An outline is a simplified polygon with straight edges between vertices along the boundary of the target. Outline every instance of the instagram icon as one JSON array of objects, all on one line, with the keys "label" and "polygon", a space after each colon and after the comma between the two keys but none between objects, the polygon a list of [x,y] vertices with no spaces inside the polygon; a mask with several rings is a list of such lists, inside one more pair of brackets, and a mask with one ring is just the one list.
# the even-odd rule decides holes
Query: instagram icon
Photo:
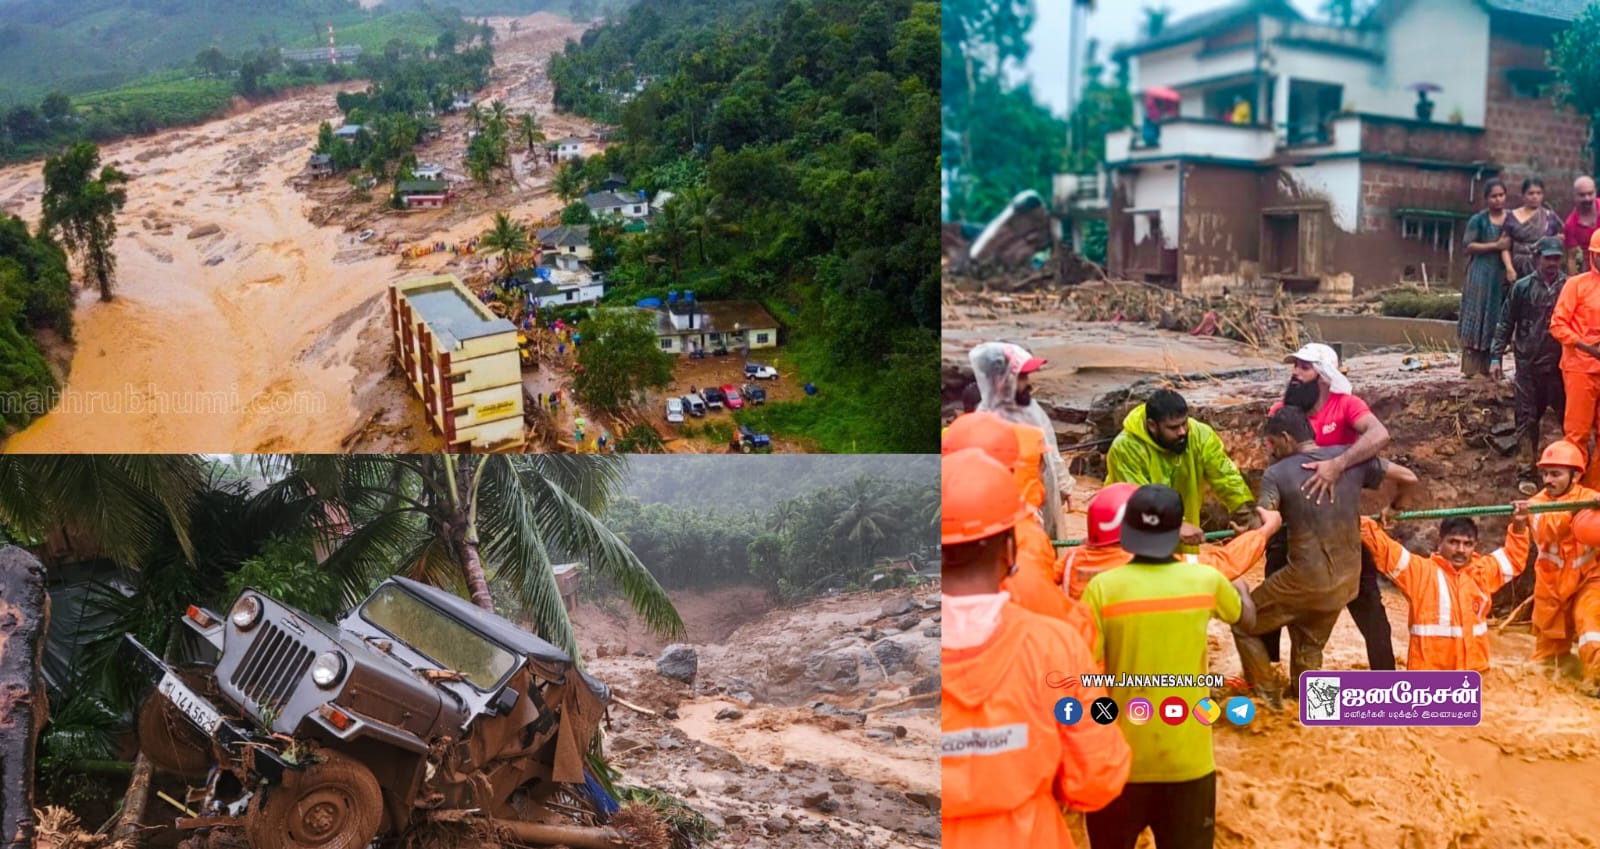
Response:
[{"label": "instagram icon", "polygon": [[1152,712],[1152,702],[1139,696],[1127,702],[1126,713],[1129,721],[1137,725],[1144,725],[1150,720]]}]

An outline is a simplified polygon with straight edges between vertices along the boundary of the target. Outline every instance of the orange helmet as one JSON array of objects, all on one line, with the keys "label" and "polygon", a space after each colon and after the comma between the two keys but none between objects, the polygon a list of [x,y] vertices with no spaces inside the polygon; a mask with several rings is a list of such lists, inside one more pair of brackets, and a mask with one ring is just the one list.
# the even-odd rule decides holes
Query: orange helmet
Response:
[{"label": "orange helmet", "polygon": [[941,465],[941,545],[955,545],[980,540],[1008,531],[1030,513],[1011,471],[976,447],[944,455]]},{"label": "orange helmet", "polygon": [[1568,467],[1579,470],[1583,470],[1587,464],[1582,450],[1566,440],[1559,440],[1552,443],[1545,448],[1537,465],[1542,468],[1549,467]]},{"label": "orange helmet", "polygon": [[1600,252],[1600,230],[1597,230],[1591,237],[1588,248],[1592,252]]},{"label": "orange helmet", "polygon": [[1011,424],[992,412],[974,412],[958,416],[948,428],[942,442],[942,454],[947,455],[969,448],[977,448],[1008,469],[1015,468],[1020,454],[1018,439]]},{"label": "orange helmet", "polygon": [[1087,545],[1092,546],[1103,546],[1117,544],[1120,540],[1120,531],[1126,504],[1139,486],[1131,483],[1115,483],[1101,489],[1090,499],[1087,509]]}]

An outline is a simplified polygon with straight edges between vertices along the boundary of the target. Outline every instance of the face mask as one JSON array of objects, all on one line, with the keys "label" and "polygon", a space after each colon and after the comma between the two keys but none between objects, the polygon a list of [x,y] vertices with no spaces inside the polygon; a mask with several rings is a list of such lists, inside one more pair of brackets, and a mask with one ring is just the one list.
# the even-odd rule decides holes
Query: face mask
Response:
[{"label": "face mask", "polygon": [[1286,388],[1283,399],[1284,405],[1298,408],[1309,413],[1320,397],[1320,386],[1318,382],[1304,383],[1292,379]]}]

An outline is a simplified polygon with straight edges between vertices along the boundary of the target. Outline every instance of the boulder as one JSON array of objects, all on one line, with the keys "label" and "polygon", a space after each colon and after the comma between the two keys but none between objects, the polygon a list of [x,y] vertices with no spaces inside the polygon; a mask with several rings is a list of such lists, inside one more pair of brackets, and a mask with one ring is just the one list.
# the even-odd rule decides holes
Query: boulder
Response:
[{"label": "boulder", "polygon": [[221,229],[216,223],[205,223],[192,228],[187,237],[189,239],[195,239],[220,233]]},{"label": "boulder", "polygon": [[698,669],[698,654],[692,646],[684,644],[672,644],[667,647],[657,661],[657,669],[661,675],[692,685]]}]

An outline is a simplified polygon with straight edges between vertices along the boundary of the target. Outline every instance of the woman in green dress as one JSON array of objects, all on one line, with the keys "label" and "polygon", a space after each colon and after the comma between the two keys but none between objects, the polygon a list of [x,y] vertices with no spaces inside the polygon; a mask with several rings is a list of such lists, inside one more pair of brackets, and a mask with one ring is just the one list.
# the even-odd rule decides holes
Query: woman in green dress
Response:
[{"label": "woman in green dress", "polygon": [[1512,238],[1505,230],[1509,214],[1505,211],[1506,189],[1498,179],[1485,182],[1483,196],[1488,208],[1475,214],[1467,223],[1465,236],[1468,259],[1458,322],[1458,333],[1462,349],[1462,373],[1468,377],[1488,373],[1489,352],[1509,284],[1516,277],[1510,258]]}]

